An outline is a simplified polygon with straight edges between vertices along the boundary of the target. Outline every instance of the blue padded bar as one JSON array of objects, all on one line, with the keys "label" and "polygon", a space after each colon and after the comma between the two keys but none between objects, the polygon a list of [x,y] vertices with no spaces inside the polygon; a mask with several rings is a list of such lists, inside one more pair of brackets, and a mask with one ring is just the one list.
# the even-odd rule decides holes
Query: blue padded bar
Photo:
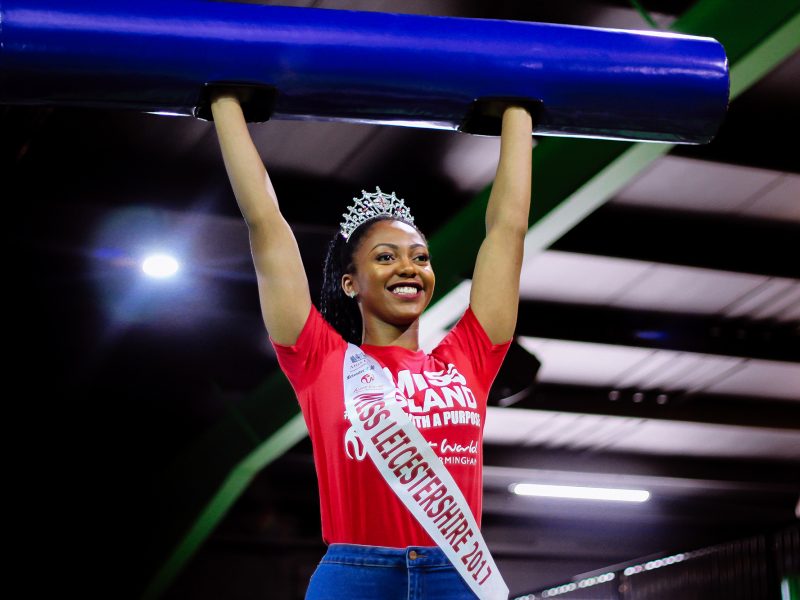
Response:
[{"label": "blue padded bar", "polygon": [[458,130],[476,99],[512,96],[541,103],[535,134],[703,144],[713,137],[726,113],[730,78],[724,48],[714,39],[662,33],[638,32],[523,22],[391,14],[185,0],[0,0],[0,103],[123,109],[196,116],[206,84],[224,82],[273,86],[277,92],[271,118],[337,120]]}]

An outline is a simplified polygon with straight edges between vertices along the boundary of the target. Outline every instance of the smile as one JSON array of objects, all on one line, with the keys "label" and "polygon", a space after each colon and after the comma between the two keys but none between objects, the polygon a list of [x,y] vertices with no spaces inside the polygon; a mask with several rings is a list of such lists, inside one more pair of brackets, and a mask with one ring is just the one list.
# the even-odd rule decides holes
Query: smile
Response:
[{"label": "smile", "polygon": [[416,285],[396,285],[389,289],[390,292],[395,295],[409,297],[418,295],[421,291],[421,288]]}]

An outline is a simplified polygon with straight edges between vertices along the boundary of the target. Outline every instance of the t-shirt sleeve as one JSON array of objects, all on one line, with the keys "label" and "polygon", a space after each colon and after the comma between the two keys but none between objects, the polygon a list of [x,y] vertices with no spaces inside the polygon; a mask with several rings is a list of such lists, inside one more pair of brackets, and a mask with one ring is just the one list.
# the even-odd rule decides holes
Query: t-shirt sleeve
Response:
[{"label": "t-shirt sleeve", "polygon": [[346,346],[346,342],[341,336],[322,316],[316,307],[312,304],[308,317],[294,345],[286,345],[280,344],[269,338],[275,350],[280,368],[285,373],[296,393],[299,394],[318,377],[322,363],[332,351]]},{"label": "t-shirt sleeve", "polygon": [[454,359],[458,356],[464,357],[470,364],[474,375],[483,392],[487,393],[497,374],[510,346],[512,339],[500,344],[493,344],[488,335],[469,306],[461,318],[435,349],[433,353],[438,353],[445,359]]}]

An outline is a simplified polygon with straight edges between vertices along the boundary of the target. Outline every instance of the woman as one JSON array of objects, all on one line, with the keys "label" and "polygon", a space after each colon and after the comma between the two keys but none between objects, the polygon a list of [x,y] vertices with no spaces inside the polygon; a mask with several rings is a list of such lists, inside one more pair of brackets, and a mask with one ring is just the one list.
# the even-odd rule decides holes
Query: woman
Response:
[{"label": "woman", "polygon": [[[429,355],[418,349],[419,318],[432,298],[435,280],[426,240],[401,200],[379,191],[361,194],[332,241],[326,258],[321,313],[313,306],[297,243],[280,210],[271,181],[250,137],[236,93],[221,90],[214,95],[211,108],[229,178],[240,209],[248,226],[263,319],[281,366],[294,387],[311,436],[319,484],[323,537],[330,547],[311,580],[306,598],[423,598],[452,599],[503,596],[502,592],[483,593],[481,586],[496,580],[489,555],[481,560],[479,526],[482,496],[482,435],[487,393],[510,344],[516,323],[521,265],[530,204],[532,129],[531,116],[524,108],[508,107],[503,111],[500,159],[486,214],[486,235],[477,256],[468,308],[456,326]],[[416,428],[391,431],[388,415],[400,407]],[[385,402],[387,395],[368,393],[376,384],[396,393],[396,404]],[[355,362],[367,371],[353,371]]]}]

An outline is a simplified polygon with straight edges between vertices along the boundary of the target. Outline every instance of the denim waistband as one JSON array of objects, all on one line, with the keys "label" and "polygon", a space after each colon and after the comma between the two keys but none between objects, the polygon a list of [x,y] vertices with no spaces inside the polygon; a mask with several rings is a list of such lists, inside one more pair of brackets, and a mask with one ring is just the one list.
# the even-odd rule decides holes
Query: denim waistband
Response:
[{"label": "denim waistband", "polygon": [[335,543],[329,545],[328,549],[321,562],[366,566],[401,567],[452,567],[452,564],[442,550],[436,546],[412,546],[401,548]]}]

